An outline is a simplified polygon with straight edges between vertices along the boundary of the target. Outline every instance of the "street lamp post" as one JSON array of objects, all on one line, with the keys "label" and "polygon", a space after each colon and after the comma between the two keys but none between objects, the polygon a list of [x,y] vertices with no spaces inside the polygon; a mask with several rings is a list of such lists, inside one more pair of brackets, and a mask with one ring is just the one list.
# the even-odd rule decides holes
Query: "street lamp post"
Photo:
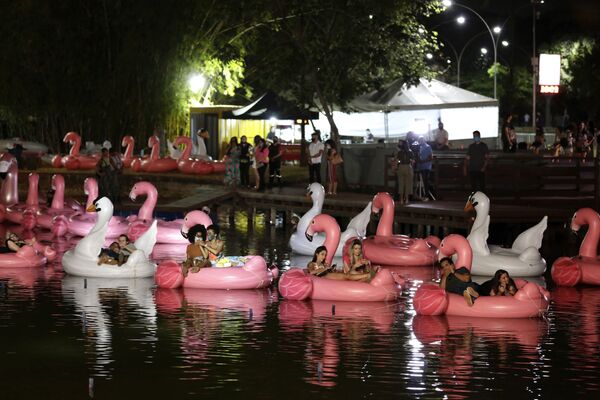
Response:
[{"label": "street lamp post", "polygon": [[497,59],[497,45],[498,41],[494,36],[494,32],[498,34],[500,33],[501,29],[500,27],[494,27],[493,31],[482,16],[477,12],[473,9],[465,5],[458,3],[454,3],[449,0],[444,0],[443,5],[447,7],[454,5],[464,8],[470,11],[478,17],[482,21],[490,35],[492,41],[494,54],[493,77],[494,78],[493,95],[494,99],[498,98],[497,97],[497,65],[496,67]]}]

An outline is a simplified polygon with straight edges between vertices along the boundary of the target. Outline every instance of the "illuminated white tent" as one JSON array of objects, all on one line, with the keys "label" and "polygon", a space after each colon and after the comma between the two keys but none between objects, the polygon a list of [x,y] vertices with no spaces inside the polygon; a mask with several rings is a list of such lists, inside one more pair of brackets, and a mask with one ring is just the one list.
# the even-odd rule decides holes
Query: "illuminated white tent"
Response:
[{"label": "illuminated white tent", "polygon": [[397,138],[411,131],[421,135],[432,135],[438,124],[438,118],[444,123],[444,127],[449,133],[450,140],[471,138],[473,130],[479,130],[483,137],[498,137],[498,101],[454,86],[434,79],[429,81],[421,77],[419,85],[408,87],[397,81],[382,90],[362,95],[353,100],[349,106],[354,112],[350,113],[334,111],[334,118],[342,136],[364,136],[366,128],[370,130],[376,138]]}]

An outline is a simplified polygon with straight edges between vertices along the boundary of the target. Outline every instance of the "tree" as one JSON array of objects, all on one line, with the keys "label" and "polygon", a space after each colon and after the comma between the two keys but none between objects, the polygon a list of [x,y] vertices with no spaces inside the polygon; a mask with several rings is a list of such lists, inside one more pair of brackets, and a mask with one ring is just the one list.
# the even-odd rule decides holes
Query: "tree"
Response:
[{"label": "tree", "polygon": [[333,112],[336,107],[346,110],[350,101],[357,96],[399,79],[409,84],[416,84],[420,78],[428,75],[428,68],[425,62],[425,54],[435,47],[435,42],[418,21],[418,17],[428,15],[436,11],[439,2],[428,0],[383,0],[376,2],[365,0],[333,0],[325,2],[317,0],[273,0],[260,2],[258,6],[268,11],[268,22],[257,24],[251,33],[246,28],[245,32],[253,37],[248,43],[247,75],[252,85],[273,89],[304,107],[315,104],[328,119],[333,140],[339,140],[339,133],[333,117]]},{"label": "tree", "polygon": [[214,72],[230,71],[230,79],[215,79],[212,84],[219,89],[230,84],[239,85],[243,70],[241,41],[230,39],[237,31],[230,29],[240,22],[239,1],[183,0],[174,5],[168,2],[90,0],[86,1],[65,0],[60,2],[49,1],[29,2],[3,2],[0,6],[0,98],[0,118],[8,122],[13,132],[25,137],[42,140],[56,151],[65,132],[69,130],[80,131],[86,140],[103,141],[106,137],[114,142],[126,133],[145,140],[154,127],[178,127],[187,124],[188,76],[198,65],[211,67]]}]

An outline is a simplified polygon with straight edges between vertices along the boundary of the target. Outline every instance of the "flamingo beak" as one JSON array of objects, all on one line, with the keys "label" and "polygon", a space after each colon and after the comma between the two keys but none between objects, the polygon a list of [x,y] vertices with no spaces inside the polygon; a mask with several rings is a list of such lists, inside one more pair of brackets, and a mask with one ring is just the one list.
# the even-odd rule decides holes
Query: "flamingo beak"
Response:
[{"label": "flamingo beak", "polygon": [[97,210],[96,205],[92,203],[86,210],[88,212],[96,212]]},{"label": "flamingo beak", "polygon": [[469,212],[474,210],[474,206],[471,200],[468,200],[464,208],[465,213],[466,212]]},{"label": "flamingo beak", "polygon": [[313,235],[311,234],[307,231],[305,234],[306,237],[309,242],[312,242],[313,238]]}]

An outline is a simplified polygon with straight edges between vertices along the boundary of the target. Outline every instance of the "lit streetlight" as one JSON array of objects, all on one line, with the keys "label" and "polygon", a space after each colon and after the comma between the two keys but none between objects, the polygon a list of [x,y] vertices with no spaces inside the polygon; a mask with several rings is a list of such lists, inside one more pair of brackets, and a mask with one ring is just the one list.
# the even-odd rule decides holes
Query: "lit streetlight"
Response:
[{"label": "lit streetlight", "polygon": [[481,53],[484,55],[486,55],[488,52],[487,48],[484,47],[480,49]]},{"label": "lit streetlight", "polygon": [[[493,96],[495,100],[497,97],[497,65],[496,67],[497,59],[497,46],[499,38],[499,35],[501,31],[501,27],[497,26],[492,29],[490,27],[483,17],[475,10],[465,5],[458,3],[454,3],[449,0],[443,0],[442,5],[447,8],[453,5],[466,9],[470,11],[478,17],[483,23],[487,29],[492,40],[494,55],[493,75],[494,79]],[[498,37],[494,37],[494,33],[498,35]]]},{"label": "lit streetlight", "polygon": [[427,59],[430,60],[433,58],[433,54],[431,53],[427,53],[426,56]]},{"label": "lit streetlight", "polygon": [[456,19],[457,23],[461,24],[461,25],[465,23],[466,19],[464,16],[460,16]]},{"label": "lit streetlight", "polygon": [[505,40],[504,40],[501,42],[502,46],[507,47],[509,46],[509,42]]}]

